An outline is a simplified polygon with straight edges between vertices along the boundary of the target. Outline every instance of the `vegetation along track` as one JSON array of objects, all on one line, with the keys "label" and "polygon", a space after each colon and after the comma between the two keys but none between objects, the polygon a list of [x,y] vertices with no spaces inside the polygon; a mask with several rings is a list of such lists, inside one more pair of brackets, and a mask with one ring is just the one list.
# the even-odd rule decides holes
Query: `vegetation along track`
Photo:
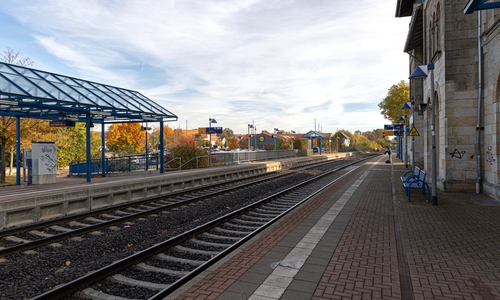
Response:
[{"label": "vegetation along track", "polygon": [[[20,299],[32,297],[36,299],[54,299],[77,296],[67,296],[83,286],[88,286],[77,294],[84,298],[91,298],[93,291],[101,295],[107,293],[129,298],[142,299],[152,298],[167,294],[179,285],[210,265],[267,225],[266,220],[274,220],[298,200],[276,200],[279,194],[284,192],[291,193],[298,187],[288,188],[292,183],[307,179],[317,182],[318,178],[312,179],[310,170],[302,170],[280,179],[258,184],[255,189],[247,189],[243,192],[234,191],[205,200],[175,208],[158,216],[152,215],[143,219],[137,219],[132,223],[123,223],[120,227],[112,226],[105,230],[95,231],[82,237],[73,238],[63,242],[64,246],[56,244],[38,248],[32,255],[30,251],[10,256],[3,262],[0,277],[0,299]],[[259,208],[262,212],[244,213],[248,209],[263,205],[271,200],[275,203]],[[282,191],[271,197],[262,191],[277,191]],[[326,179],[326,183],[333,181],[331,177]],[[315,186],[311,190],[315,191],[319,188]],[[308,196],[313,191],[305,191]]]}]

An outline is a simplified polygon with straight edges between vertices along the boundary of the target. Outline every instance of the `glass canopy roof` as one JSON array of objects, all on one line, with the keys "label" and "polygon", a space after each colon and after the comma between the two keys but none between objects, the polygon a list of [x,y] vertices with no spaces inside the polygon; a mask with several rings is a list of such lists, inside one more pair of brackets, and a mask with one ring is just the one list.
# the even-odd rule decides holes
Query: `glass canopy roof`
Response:
[{"label": "glass canopy roof", "polygon": [[27,118],[71,120],[85,122],[88,114],[94,120],[106,123],[139,121],[177,121],[177,116],[138,92],[130,90],[93,82],[34,69],[0,62],[0,116],[15,116]]}]

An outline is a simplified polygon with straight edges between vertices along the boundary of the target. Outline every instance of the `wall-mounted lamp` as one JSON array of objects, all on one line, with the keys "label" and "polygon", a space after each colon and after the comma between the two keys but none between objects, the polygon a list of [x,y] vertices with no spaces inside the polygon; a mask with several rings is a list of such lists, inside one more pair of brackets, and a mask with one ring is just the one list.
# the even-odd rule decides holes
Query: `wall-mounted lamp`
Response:
[{"label": "wall-mounted lamp", "polygon": [[421,112],[425,111],[427,107],[427,104],[419,104],[418,106],[418,110]]}]

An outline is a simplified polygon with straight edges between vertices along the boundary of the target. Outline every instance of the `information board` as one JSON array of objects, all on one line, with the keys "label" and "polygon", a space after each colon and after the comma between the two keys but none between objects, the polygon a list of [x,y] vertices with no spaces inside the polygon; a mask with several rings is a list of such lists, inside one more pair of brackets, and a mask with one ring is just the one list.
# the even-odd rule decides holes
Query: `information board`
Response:
[{"label": "information board", "polygon": [[199,134],[221,134],[223,130],[223,128],[221,127],[200,127],[198,130]]}]

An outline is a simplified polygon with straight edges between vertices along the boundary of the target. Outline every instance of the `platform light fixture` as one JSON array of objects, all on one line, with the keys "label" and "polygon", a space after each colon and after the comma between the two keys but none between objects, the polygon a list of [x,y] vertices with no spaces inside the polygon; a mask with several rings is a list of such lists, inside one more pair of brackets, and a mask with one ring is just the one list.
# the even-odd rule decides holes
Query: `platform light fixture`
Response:
[{"label": "platform light fixture", "polygon": [[6,105],[17,106],[18,104],[17,102],[13,101],[0,100],[0,105]]},{"label": "platform light fixture", "polygon": [[430,93],[431,117],[431,163],[432,167],[431,176],[432,183],[431,194],[431,199],[432,205],[437,205],[437,174],[436,151],[435,122],[435,108],[434,85],[434,64],[432,61],[427,65],[419,66],[413,71],[409,77],[409,79],[424,79],[428,77],[430,78],[430,87],[431,95]]},{"label": "platform light fixture", "polygon": [[141,117],[142,119],[148,121],[157,121],[157,119],[152,117],[142,116]]},{"label": "platform light fixture", "polygon": [[111,114],[111,112],[101,111],[91,111],[93,110],[89,111],[89,113],[95,115],[99,115],[110,116]]},{"label": "platform light fixture", "polygon": [[253,124],[248,124],[248,131],[247,135],[248,139],[248,151],[250,151],[251,145],[250,133],[250,129],[253,129],[254,128]]},{"label": "platform light fixture", "polygon": [[277,138],[278,138],[277,134],[279,133],[279,129],[278,128],[274,128],[274,132],[273,136],[274,142],[274,150],[276,150],[277,144]]},{"label": "platform light fixture", "polygon": [[212,152],[211,135],[211,124],[213,123],[217,123],[217,121],[215,119],[211,118],[209,118],[209,165],[211,168],[212,164],[212,158],[211,154]]}]

